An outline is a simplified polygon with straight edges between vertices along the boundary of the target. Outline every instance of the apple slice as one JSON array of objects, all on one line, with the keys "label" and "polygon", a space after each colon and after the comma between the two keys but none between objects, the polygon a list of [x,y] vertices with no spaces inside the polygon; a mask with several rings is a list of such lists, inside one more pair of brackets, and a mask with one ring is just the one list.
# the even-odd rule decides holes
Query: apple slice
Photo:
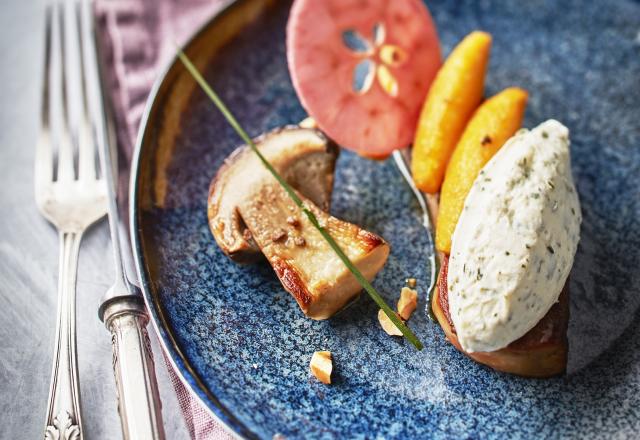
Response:
[{"label": "apple slice", "polygon": [[368,157],[384,158],[396,149],[408,146],[412,141],[420,109],[433,79],[441,63],[441,57],[436,29],[425,5],[419,0],[296,0],[292,7],[287,27],[287,58],[292,81],[302,105],[326,134],[339,144]]}]

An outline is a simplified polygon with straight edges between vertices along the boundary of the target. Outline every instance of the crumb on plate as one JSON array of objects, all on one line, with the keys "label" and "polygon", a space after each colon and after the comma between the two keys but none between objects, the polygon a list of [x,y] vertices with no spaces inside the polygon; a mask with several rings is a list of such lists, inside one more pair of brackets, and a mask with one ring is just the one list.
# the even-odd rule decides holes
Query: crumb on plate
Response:
[{"label": "crumb on plate", "polygon": [[312,356],[310,364],[310,370],[313,375],[324,384],[331,384],[331,374],[333,366],[332,363],[332,357],[331,352],[327,351],[316,351]]},{"label": "crumb on plate", "polygon": [[408,287],[403,287],[401,291],[401,295],[399,300],[397,304],[397,309],[398,313],[403,320],[408,320],[417,307],[418,294],[415,290]]},{"label": "crumb on plate", "polygon": [[[384,311],[381,308],[378,313],[378,319],[384,331],[388,334],[392,336],[402,336],[400,329],[393,323]],[[403,318],[398,315],[401,319]]]}]

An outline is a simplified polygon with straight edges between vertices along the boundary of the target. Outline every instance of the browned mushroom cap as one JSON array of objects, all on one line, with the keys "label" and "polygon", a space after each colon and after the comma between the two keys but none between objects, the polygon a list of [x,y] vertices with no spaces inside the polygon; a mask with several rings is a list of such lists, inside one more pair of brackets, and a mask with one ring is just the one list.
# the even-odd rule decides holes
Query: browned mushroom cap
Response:
[{"label": "browned mushroom cap", "polygon": [[[273,179],[268,171],[253,152],[246,146],[242,146],[233,152],[221,167],[210,185],[208,205],[208,215],[210,228],[219,246],[229,257],[239,262],[250,262],[260,257],[261,253],[238,211],[238,207],[245,199],[256,196],[265,179]],[[338,148],[317,130],[293,126],[274,130],[256,139],[255,142],[260,151],[282,177],[300,193],[322,209],[328,212],[332,190],[335,164],[338,154]]]}]

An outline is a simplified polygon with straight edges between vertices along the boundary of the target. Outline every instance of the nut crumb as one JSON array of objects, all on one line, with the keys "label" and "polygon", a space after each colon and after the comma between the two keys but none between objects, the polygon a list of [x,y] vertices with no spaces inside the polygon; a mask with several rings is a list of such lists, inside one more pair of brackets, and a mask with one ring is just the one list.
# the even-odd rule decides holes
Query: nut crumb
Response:
[{"label": "nut crumb", "polygon": [[300,226],[300,222],[299,221],[296,217],[292,216],[288,216],[286,220],[287,223],[295,228],[299,227]]},{"label": "nut crumb", "polygon": [[297,236],[294,238],[294,242],[296,246],[298,246],[302,247],[306,245],[306,240],[301,236]]},{"label": "nut crumb", "polygon": [[407,278],[405,281],[406,285],[411,289],[415,289],[417,282],[416,278]]},{"label": "nut crumb", "polygon": [[304,119],[297,125],[302,128],[310,128],[314,129],[318,127],[317,123],[314,118],[310,117],[308,117]]},{"label": "nut crumb", "polygon": [[403,320],[408,320],[417,307],[417,303],[418,295],[416,291],[408,287],[403,287],[401,291],[401,295],[399,300],[397,306],[398,313]]},{"label": "nut crumb", "polygon": [[248,241],[252,239],[252,235],[251,231],[247,228],[248,229],[244,229],[242,233],[244,239]]},{"label": "nut crumb", "polygon": [[[381,308],[378,313],[378,319],[384,331],[388,334],[392,336],[402,336],[400,329],[393,323],[384,311]],[[399,315],[397,316],[402,319]]]},{"label": "nut crumb", "polygon": [[332,357],[331,352],[327,351],[316,351],[312,356],[310,363],[310,370],[313,375],[324,384],[331,384],[331,375],[333,366],[332,363]]},{"label": "nut crumb", "polygon": [[284,229],[281,228],[274,231],[271,236],[271,241],[276,242],[282,241],[286,238],[288,234],[287,233]]}]

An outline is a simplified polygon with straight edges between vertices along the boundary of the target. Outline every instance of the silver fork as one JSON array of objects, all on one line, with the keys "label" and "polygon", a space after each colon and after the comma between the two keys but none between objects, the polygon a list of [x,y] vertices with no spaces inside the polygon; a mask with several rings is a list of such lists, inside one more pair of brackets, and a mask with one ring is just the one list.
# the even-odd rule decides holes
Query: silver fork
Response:
[{"label": "silver fork", "polygon": [[[76,348],[75,297],[78,253],[83,232],[91,225],[104,216],[107,210],[107,191],[105,182],[96,172],[96,144],[93,134],[93,124],[88,104],[82,53],[81,39],[78,40],[80,67],[80,91],[81,99],[79,120],[74,124],[70,124],[67,97],[68,74],[65,53],[65,21],[64,4],[53,3],[46,6],[45,19],[45,54],[43,88],[41,111],[41,129],[36,149],[35,166],[35,199],[41,214],[58,229],[60,252],[59,266],[57,320],[52,374],[44,435],[45,439],[68,440],[83,439]],[[61,94],[60,105],[54,107],[51,96],[53,21],[56,14],[58,18],[59,42],[59,70]],[[61,118],[55,138],[51,114],[60,111]],[[77,171],[74,162],[74,146],[77,151]],[[55,160],[57,154],[57,171],[54,176]],[[70,50],[77,46],[70,45]]]}]

